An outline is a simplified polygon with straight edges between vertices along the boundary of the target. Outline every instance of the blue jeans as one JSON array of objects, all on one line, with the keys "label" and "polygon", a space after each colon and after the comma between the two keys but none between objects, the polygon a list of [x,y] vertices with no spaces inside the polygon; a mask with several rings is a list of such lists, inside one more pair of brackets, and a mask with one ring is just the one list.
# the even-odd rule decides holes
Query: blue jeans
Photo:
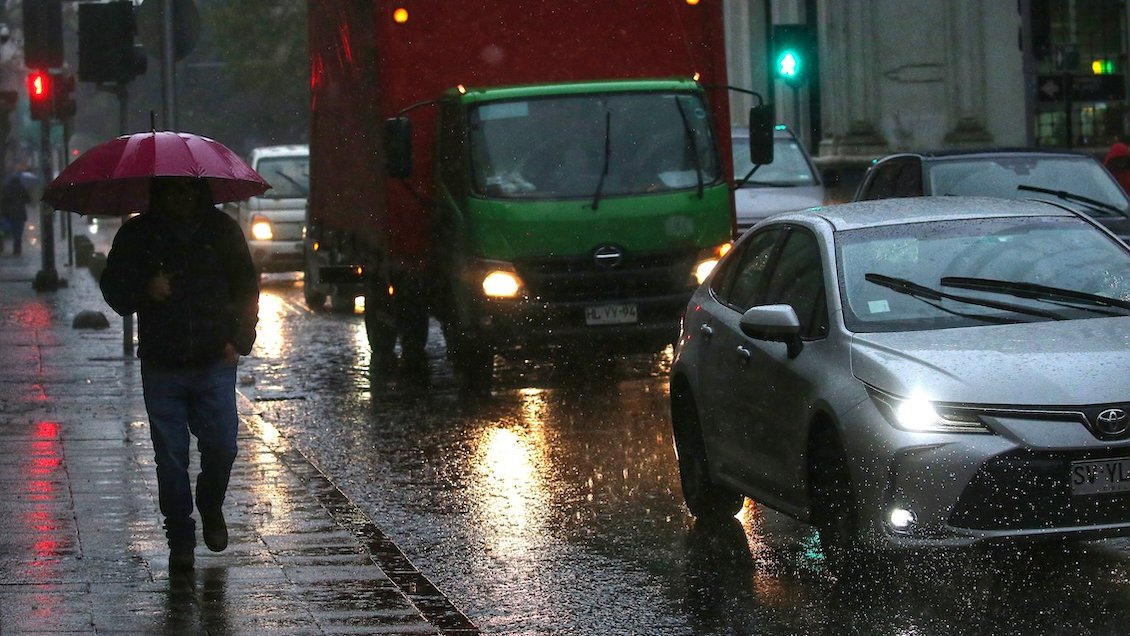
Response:
[{"label": "blue jeans", "polygon": [[142,360],[143,395],[149,418],[157,472],[160,510],[165,519],[166,537],[171,548],[191,547],[195,545],[195,522],[192,517],[193,501],[189,472],[190,452],[190,434],[196,437],[200,460],[200,472],[197,478],[195,502],[199,510],[220,509],[226,494],[232,466],[237,455],[238,418],[235,391],[237,365],[221,362],[197,368],[165,368]]}]

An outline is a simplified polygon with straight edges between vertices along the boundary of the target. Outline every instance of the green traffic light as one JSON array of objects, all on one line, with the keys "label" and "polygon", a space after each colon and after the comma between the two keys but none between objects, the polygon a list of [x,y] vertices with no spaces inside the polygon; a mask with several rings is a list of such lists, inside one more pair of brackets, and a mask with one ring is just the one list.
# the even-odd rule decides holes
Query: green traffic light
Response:
[{"label": "green traffic light", "polygon": [[799,76],[800,72],[800,59],[791,51],[784,51],[780,56],[777,63],[778,73],[781,77],[788,78],[795,78]]}]

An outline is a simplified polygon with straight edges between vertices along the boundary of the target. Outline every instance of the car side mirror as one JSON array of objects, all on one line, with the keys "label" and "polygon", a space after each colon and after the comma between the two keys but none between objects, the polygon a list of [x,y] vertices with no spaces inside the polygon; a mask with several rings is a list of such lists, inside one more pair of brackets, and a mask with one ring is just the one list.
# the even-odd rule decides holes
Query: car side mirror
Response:
[{"label": "car side mirror", "polygon": [[412,126],[410,120],[406,117],[394,117],[385,120],[384,133],[385,163],[387,175],[394,178],[405,179],[412,175],[413,167],[412,138]]},{"label": "car side mirror", "polygon": [[787,347],[787,354],[789,358],[796,358],[804,347],[800,335],[800,323],[795,311],[790,305],[781,304],[752,307],[743,314],[739,322],[739,326],[743,334],[753,339],[785,343]]}]

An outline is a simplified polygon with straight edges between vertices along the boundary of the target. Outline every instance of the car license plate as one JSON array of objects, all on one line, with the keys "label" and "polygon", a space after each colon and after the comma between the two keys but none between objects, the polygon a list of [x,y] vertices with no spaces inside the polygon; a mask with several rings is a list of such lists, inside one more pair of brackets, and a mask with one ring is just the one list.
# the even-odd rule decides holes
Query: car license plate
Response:
[{"label": "car license plate", "polygon": [[637,306],[633,304],[621,304],[617,305],[610,305],[590,306],[585,308],[585,319],[587,325],[633,324],[637,322]]},{"label": "car license plate", "polygon": [[1073,495],[1081,495],[1110,493],[1130,491],[1130,458],[1114,458],[1105,460],[1094,461],[1072,462],[1070,476],[1072,491]]}]

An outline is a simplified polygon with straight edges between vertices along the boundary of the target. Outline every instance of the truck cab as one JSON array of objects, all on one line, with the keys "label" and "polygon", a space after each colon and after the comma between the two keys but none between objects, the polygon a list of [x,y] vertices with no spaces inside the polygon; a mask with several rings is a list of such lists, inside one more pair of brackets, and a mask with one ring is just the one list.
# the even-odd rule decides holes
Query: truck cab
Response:
[{"label": "truck cab", "polygon": [[303,232],[309,185],[309,150],[307,145],[280,145],[254,148],[250,154],[249,163],[272,187],[263,194],[241,202],[226,204],[225,209],[240,225],[247,239],[253,262],[261,273],[273,273],[299,271],[303,270]]}]

